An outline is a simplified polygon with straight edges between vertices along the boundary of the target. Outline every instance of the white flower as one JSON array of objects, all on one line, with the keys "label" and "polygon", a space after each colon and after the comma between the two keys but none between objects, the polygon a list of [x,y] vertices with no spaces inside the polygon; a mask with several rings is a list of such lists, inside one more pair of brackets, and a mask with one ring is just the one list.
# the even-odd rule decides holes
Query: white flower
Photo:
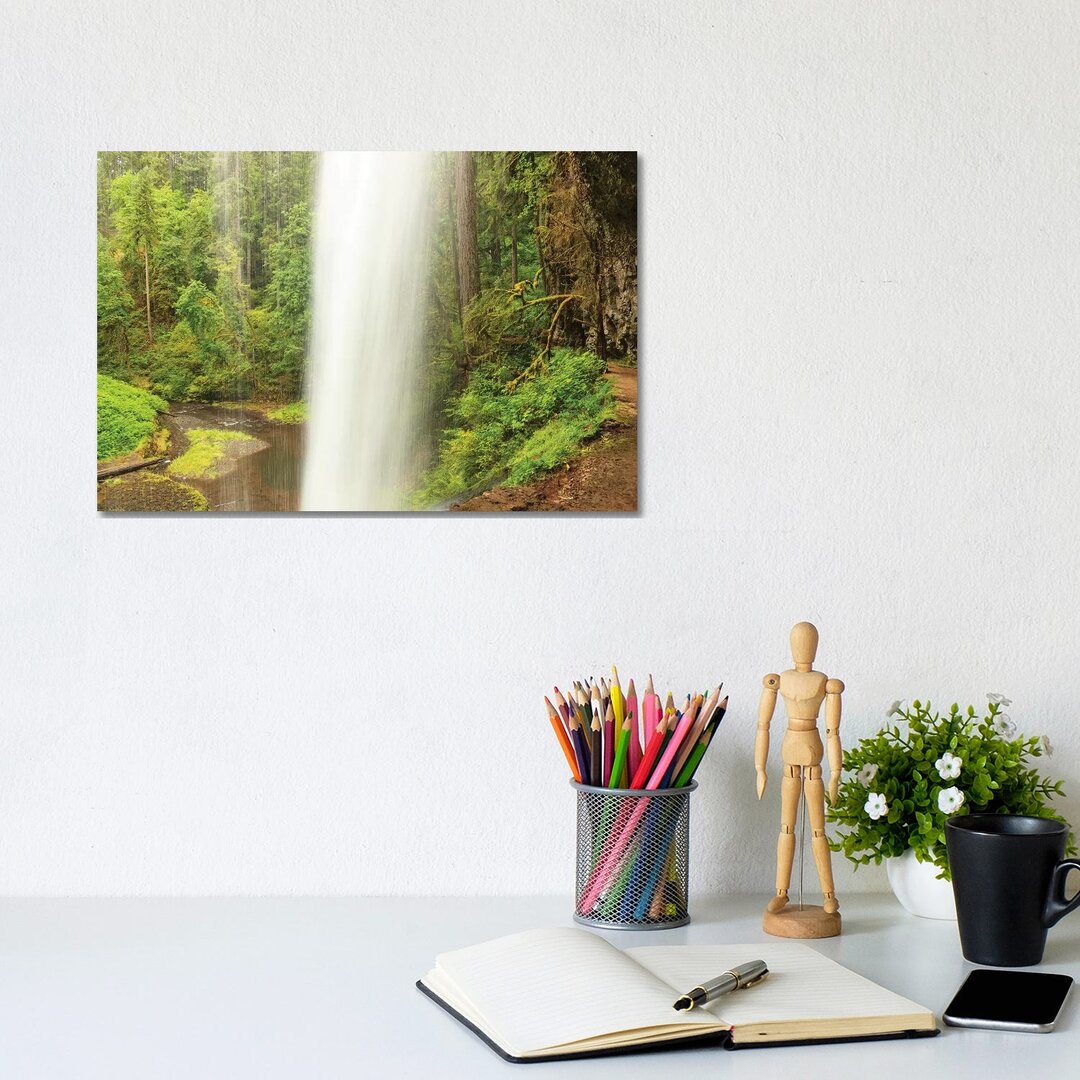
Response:
[{"label": "white flower", "polygon": [[962,760],[958,757],[946,751],[935,763],[935,767],[939,775],[943,779],[954,779],[960,776],[962,764]]},{"label": "white flower", "polygon": [[868,786],[875,778],[878,772],[879,766],[875,763],[866,763],[858,772],[856,778],[858,783],[863,786]]},{"label": "white flower", "polygon": [[871,819],[876,820],[886,815],[888,811],[887,803],[884,795],[875,793],[869,793],[865,804],[864,809]]},{"label": "white flower", "polygon": [[996,732],[1006,738],[1012,738],[1016,733],[1016,727],[1008,713],[1000,713],[994,718],[993,727]]},{"label": "white flower", "polygon": [[962,806],[965,800],[964,794],[957,787],[953,786],[940,791],[938,797],[938,807],[941,812],[947,814],[953,814]]},{"label": "white flower", "polygon": [[1000,694],[994,693],[987,693],[987,698],[989,702],[1001,706],[1007,707],[1011,706],[1013,701]]},{"label": "white flower", "polygon": [[1040,742],[1044,753],[1048,757],[1053,755],[1053,747],[1048,736],[1042,735],[1040,738]]},{"label": "white flower", "polygon": [[894,700],[885,714],[887,718],[897,715],[901,715],[903,707],[903,700]]}]

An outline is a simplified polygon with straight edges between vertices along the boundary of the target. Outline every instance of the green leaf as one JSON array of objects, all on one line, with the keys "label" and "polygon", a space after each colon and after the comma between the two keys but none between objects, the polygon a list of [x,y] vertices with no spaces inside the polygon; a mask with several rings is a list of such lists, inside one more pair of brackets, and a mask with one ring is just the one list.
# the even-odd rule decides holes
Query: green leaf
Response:
[{"label": "green leaf", "polygon": [[[890,808],[885,818],[872,823],[862,809],[866,791],[850,777],[844,779],[837,803],[845,812],[829,814],[838,827],[837,849],[861,864],[913,849],[944,871],[947,867],[943,814],[937,806],[937,798],[942,788],[956,785],[966,796],[958,815],[974,811],[1054,815],[1045,802],[1064,793],[1062,781],[1045,779],[1024,763],[1038,756],[1041,748],[1036,738],[1005,739],[991,728],[996,706],[989,707],[987,717],[977,721],[974,706],[952,705],[946,718],[933,712],[929,703],[916,699],[906,713],[903,726],[890,724],[845,752],[844,762],[857,768],[871,760],[880,767],[873,789],[885,794]],[[960,777],[942,782],[932,764],[947,750],[963,762]],[[1071,832],[1067,843],[1075,848],[1075,838]]]}]

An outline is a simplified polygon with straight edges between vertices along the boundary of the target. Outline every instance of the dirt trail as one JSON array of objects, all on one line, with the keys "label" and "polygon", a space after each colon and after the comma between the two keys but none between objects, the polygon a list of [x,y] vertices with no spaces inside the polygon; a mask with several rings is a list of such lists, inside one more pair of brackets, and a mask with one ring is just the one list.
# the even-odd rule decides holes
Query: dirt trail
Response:
[{"label": "dirt trail", "polygon": [[450,508],[459,511],[568,511],[589,512],[634,511],[637,507],[637,368],[610,363],[606,376],[613,386],[616,403],[615,417],[604,425],[599,436],[585,448],[584,452],[566,466],[538,480],[521,486],[496,488]]}]

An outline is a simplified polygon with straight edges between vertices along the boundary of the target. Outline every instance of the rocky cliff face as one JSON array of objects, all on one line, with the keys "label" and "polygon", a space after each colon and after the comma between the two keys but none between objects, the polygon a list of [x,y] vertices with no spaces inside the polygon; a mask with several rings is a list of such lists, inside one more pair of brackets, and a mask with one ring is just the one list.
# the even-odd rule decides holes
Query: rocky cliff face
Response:
[{"label": "rocky cliff face", "polygon": [[637,358],[637,162],[635,153],[568,152],[557,155],[553,188],[541,237],[544,248],[549,291],[573,292],[579,297],[576,307],[566,315],[559,333],[568,344],[583,345],[608,358]]},{"label": "rocky cliff face", "polygon": [[[637,248],[636,231],[631,234],[619,233],[607,238],[602,266],[601,281],[603,292],[603,328],[608,354],[623,358],[636,358],[637,350]],[[594,332],[590,346],[596,350],[598,333]]]}]

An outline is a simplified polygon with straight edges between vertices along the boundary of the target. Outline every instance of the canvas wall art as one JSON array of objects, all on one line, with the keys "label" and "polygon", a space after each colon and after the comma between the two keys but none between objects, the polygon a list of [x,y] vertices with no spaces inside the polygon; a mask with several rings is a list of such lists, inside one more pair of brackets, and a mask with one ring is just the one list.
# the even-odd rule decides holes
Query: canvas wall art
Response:
[{"label": "canvas wall art", "polygon": [[634,511],[637,505],[637,160],[635,152],[285,152],[105,151],[97,161],[97,509],[104,511]]}]

